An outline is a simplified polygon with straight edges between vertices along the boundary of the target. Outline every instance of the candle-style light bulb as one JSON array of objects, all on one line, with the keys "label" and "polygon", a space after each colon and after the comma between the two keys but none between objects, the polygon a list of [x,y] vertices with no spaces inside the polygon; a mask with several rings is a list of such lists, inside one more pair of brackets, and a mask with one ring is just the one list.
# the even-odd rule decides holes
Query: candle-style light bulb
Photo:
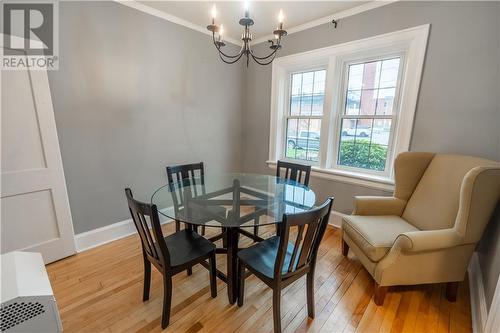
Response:
[{"label": "candle-style light bulb", "polygon": [[279,25],[278,28],[280,30],[284,29],[283,28],[284,15],[282,9],[280,9],[278,16]]},{"label": "candle-style light bulb", "polygon": [[211,12],[212,20],[215,20],[217,13],[216,6],[215,3],[212,7]]},{"label": "candle-style light bulb", "polygon": [[224,32],[224,28],[223,24],[221,24],[219,30],[219,41],[221,41],[223,37]]},{"label": "candle-style light bulb", "polygon": [[244,9],[245,17],[248,18],[249,16],[249,1],[244,1]]}]

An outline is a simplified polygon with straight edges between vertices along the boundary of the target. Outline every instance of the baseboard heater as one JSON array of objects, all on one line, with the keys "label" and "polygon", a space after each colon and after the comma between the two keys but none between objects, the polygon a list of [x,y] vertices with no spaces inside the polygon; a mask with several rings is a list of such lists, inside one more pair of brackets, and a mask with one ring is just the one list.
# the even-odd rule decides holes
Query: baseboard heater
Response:
[{"label": "baseboard heater", "polygon": [[57,306],[44,264],[42,256],[38,253],[22,252],[15,251],[1,255],[1,312],[0,323],[2,332],[62,332],[62,327]]}]

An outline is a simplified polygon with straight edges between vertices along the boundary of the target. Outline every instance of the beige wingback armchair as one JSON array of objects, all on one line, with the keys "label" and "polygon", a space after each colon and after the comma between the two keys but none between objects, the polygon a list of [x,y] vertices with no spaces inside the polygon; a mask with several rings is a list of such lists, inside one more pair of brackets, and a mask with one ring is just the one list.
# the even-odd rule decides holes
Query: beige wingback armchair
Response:
[{"label": "beige wingback armchair", "polygon": [[404,152],[395,159],[395,189],[393,197],[355,197],[355,207],[352,215],[343,218],[343,253],[346,257],[350,248],[372,276],[376,283],[374,300],[377,305],[382,305],[388,286],[436,283],[447,283],[446,296],[451,301],[455,300],[459,281],[464,280],[467,267],[476,244],[479,240],[498,202],[500,195],[500,162],[466,156],[415,152]]}]

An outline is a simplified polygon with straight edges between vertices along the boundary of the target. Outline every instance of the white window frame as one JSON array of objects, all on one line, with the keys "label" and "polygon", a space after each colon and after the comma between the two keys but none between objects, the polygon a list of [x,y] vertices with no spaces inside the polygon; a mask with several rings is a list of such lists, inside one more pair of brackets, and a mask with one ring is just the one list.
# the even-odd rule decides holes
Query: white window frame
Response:
[{"label": "white window frame", "polygon": [[[301,67],[300,70],[296,70],[287,73],[288,77],[286,80],[286,90],[284,96],[285,100],[284,109],[285,107],[284,116],[284,129],[282,132],[281,142],[283,146],[281,147],[281,151],[285,152],[287,148],[287,136],[286,138],[287,123],[289,119],[320,119],[323,125],[325,108],[323,104],[323,115],[320,116],[316,115],[312,115],[306,116],[298,115],[292,116],[290,110],[290,96],[292,81],[291,83],[291,78],[293,74],[323,70],[327,71],[327,62],[326,64],[311,66]],[[318,166],[319,162],[307,160],[303,160],[288,158],[283,152],[281,160],[292,162],[302,161],[308,164]],[[326,81],[325,83],[325,89],[326,87]],[[325,94],[326,96],[326,89]],[[321,138],[320,143],[321,145]]]},{"label": "white window frame", "polygon": [[[414,117],[426,50],[430,24],[411,28],[319,49],[278,58],[273,62],[272,79],[269,156],[268,165],[273,167],[279,159],[312,164],[313,176],[385,190],[393,190],[393,160],[398,153],[409,150]],[[388,54],[402,57],[394,106],[395,114],[391,132],[391,144],[389,148],[384,172],[341,166],[336,165],[340,135],[340,114],[343,109],[346,64],[353,62],[362,62],[371,59],[387,58]],[[318,163],[295,159],[285,159],[286,139],[286,124],[291,73],[326,68],[326,82],[323,115],[322,120],[319,159]]]}]

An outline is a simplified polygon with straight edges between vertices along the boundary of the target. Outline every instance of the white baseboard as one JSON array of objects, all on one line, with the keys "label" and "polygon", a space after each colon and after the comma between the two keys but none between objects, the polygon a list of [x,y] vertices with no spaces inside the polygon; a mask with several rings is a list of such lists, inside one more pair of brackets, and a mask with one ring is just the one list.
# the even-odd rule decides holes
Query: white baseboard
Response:
[{"label": "white baseboard", "polygon": [[342,224],[342,218],[347,214],[344,214],[340,212],[332,210],[330,214],[329,221],[328,223],[333,226],[340,229]]},{"label": "white baseboard", "polygon": [[485,325],[485,333],[490,333],[499,332],[500,328],[500,277],[499,277],[495,288],[495,292],[492,301],[488,315],[487,321]]},{"label": "white baseboard", "polygon": [[[135,226],[132,219],[128,219],[107,226],[95,229],[75,235],[76,248],[77,252],[82,252],[107,243],[126,237],[135,233],[137,233]],[[171,222],[173,220],[167,220],[162,222],[162,224]]]},{"label": "white baseboard", "polygon": [[[76,248],[77,252],[85,251],[93,248],[125,237],[136,233],[135,225],[133,223],[132,219],[128,219],[107,226],[95,229],[75,235]],[[344,214],[336,211],[332,211],[328,222],[335,227],[340,228]],[[161,223],[167,223],[173,220],[167,220]]]},{"label": "white baseboard", "polygon": [[473,332],[478,333],[487,333],[485,330],[488,314],[482,275],[479,263],[479,259],[477,253],[475,252],[472,257],[468,268],[469,278],[469,284],[471,303],[471,309]]}]

